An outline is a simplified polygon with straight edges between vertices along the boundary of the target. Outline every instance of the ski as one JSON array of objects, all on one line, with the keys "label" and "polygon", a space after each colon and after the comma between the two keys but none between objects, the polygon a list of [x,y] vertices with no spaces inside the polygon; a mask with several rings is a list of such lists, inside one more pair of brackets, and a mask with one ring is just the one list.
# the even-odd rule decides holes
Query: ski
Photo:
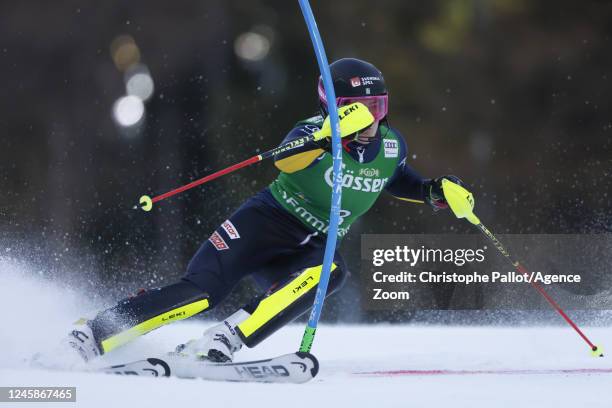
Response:
[{"label": "ski", "polygon": [[201,361],[177,354],[170,354],[160,357],[153,357],[124,364],[115,365],[95,370],[113,374],[158,377],[197,378],[218,381],[256,382],[293,383],[304,383],[315,377],[318,372],[319,366],[318,362],[313,354],[302,352],[297,352],[263,360],[229,363],[215,363],[208,361]]}]

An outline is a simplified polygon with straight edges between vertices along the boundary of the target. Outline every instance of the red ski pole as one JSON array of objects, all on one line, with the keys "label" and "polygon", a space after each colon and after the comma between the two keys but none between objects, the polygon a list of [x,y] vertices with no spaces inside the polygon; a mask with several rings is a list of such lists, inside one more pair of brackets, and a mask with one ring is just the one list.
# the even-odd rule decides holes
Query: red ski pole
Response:
[{"label": "red ski pole", "polygon": [[215,179],[224,175],[235,171],[239,169],[260,161],[263,160],[263,155],[257,155],[209,175],[182,186],[167,192],[151,198],[150,196],[146,195],[141,196],[139,201],[143,210],[146,211],[150,211],[154,203],[170,197]]},{"label": "red ski pole", "polygon": [[[218,178],[222,176],[292,149],[302,146],[306,143],[313,141],[317,141],[325,138],[331,136],[331,128],[329,116],[323,123],[321,129],[300,138],[291,141],[287,143],[216,172],[160,195],[153,197],[146,195],[141,196],[139,202],[143,211],[151,211],[153,204],[160,201]],[[353,134],[373,124],[374,118],[367,107],[361,103],[357,102],[339,108],[339,117],[340,129],[342,137]]]},{"label": "red ski pole", "polygon": [[[457,218],[465,218],[471,223],[478,227],[479,230],[492,241],[494,245],[503,256],[509,260],[518,272],[529,277],[529,272],[517,261],[512,259],[509,253],[497,238],[482,224],[477,216],[473,213],[474,201],[471,193],[461,186],[446,179],[443,179],[442,186],[446,201]],[[577,325],[552,298],[544,289],[542,286],[528,279],[531,284],[578,334],[588,345],[591,350],[593,356],[603,357],[603,350],[601,346],[596,346],[584,333]]]}]

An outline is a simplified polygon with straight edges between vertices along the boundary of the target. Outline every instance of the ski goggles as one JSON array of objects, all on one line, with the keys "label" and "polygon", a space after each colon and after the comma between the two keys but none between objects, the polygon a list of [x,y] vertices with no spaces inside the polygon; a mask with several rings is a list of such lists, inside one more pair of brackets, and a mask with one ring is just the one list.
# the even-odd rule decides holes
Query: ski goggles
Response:
[{"label": "ski goggles", "polygon": [[[357,102],[364,104],[370,111],[376,121],[382,120],[388,113],[388,94],[380,95],[354,97],[340,97],[336,98],[336,106],[339,107],[348,105]],[[321,100],[327,106],[327,102],[325,93],[321,86],[319,86],[318,93]]]},{"label": "ski goggles", "polygon": [[365,105],[369,110],[374,117],[375,121],[381,121],[388,113],[388,95],[383,95],[370,96],[358,97],[340,97],[336,98],[338,108],[339,107],[349,105],[353,103],[359,102]]}]

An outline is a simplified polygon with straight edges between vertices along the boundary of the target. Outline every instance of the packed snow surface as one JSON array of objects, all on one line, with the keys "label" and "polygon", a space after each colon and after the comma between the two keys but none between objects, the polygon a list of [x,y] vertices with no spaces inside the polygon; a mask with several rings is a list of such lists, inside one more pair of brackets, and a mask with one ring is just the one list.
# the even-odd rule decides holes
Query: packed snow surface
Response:
[{"label": "packed snow surface", "polygon": [[[611,407],[612,364],[610,357],[593,358],[582,340],[568,327],[474,327],[364,325],[360,326],[324,325],[318,329],[313,351],[321,363],[320,373],[313,381],[300,385],[211,382],[194,379],[125,377],[105,374],[34,369],[26,362],[33,353],[50,349],[83,311],[90,313],[97,307],[80,294],[55,283],[23,275],[18,269],[2,264],[2,283],[0,287],[0,306],[3,311],[2,329],[0,333],[0,386],[77,386],[77,403],[53,403],[53,407],[193,407],[204,406],[227,407],[425,407]],[[102,358],[109,364],[126,362],[172,350],[177,344],[199,335],[211,322],[188,321],[161,328]],[[304,326],[293,325],[283,329],[254,349],[245,349],[236,355],[237,360],[260,359],[296,351]],[[599,344],[612,345],[612,328],[586,326],[585,331]],[[0,407],[12,405],[0,402]]]}]

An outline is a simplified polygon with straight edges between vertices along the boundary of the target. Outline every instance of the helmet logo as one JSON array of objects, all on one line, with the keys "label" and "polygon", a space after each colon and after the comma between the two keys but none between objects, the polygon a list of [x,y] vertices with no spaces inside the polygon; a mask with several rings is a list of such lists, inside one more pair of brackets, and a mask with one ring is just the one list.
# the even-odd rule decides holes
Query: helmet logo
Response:
[{"label": "helmet logo", "polygon": [[369,85],[374,85],[374,81],[381,81],[380,77],[369,76],[371,77],[354,77],[350,78],[350,83],[352,87],[355,87]]}]

